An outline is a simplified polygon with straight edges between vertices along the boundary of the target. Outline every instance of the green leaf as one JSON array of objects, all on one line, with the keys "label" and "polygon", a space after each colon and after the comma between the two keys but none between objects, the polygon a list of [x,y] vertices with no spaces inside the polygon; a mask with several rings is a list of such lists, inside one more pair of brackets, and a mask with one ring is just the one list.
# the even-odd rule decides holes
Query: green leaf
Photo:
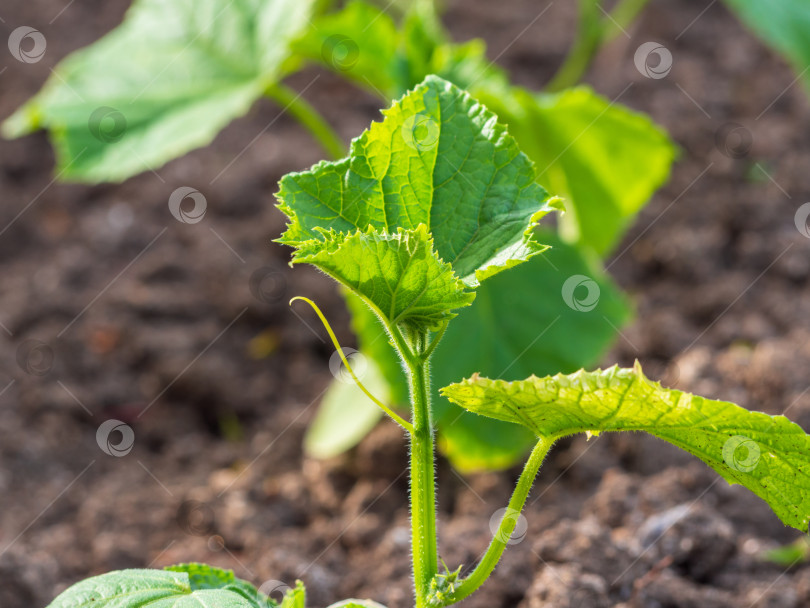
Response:
[{"label": "green leaf", "polygon": [[401,95],[408,87],[405,74],[398,61],[399,32],[391,16],[378,7],[360,0],[352,0],[340,11],[315,18],[302,36],[293,43],[293,50],[305,58],[318,63],[357,82],[361,86],[389,98]]},{"label": "green leaf", "polygon": [[553,95],[537,95],[518,87],[496,87],[473,87],[473,94],[494,111],[507,123],[522,149],[537,165],[539,182],[554,192],[567,197],[566,211],[561,220],[561,232],[567,240],[584,244],[604,256],[614,247],[636,214],[667,179],[677,150],[666,134],[645,115],[631,111],[596,94],[588,87],[579,87]]},{"label": "green leaf", "polygon": [[[533,434],[517,425],[484,419],[463,410],[439,395],[438,388],[478,371],[486,375],[511,379],[523,378],[533,372],[547,374],[572,371],[597,364],[619,330],[631,318],[629,305],[616,286],[594,260],[590,260],[580,249],[561,241],[551,229],[539,228],[537,239],[552,246],[546,253],[483,283],[476,291],[476,299],[471,306],[462,310],[449,326],[431,361],[434,392],[432,402],[440,449],[459,471],[505,469],[520,460],[535,442]],[[408,393],[407,382],[402,367],[379,322],[366,306],[350,298],[349,305],[360,351],[385,369],[385,379],[394,391],[392,404],[405,405]],[[590,311],[579,310],[565,303],[563,292],[566,282],[577,276],[593,279],[599,291],[598,301]],[[358,401],[368,401],[359,389],[350,384],[341,406],[351,412]],[[358,433],[342,437],[347,450],[362,438]],[[586,286],[579,285],[583,293],[572,292],[574,298],[588,297]]]},{"label": "green leaf", "polygon": [[294,254],[292,263],[306,263],[314,265],[363,298],[389,326],[404,326],[415,332],[437,330],[442,324],[455,316],[454,309],[468,306],[475,297],[454,274],[450,265],[441,261],[433,250],[433,243],[423,223],[414,230],[397,229],[395,234],[379,232],[374,228],[347,234],[332,231],[321,233],[325,240],[314,240],[303,243]]},{"label": "green leaf", "polygon": [[297,581],[295,588],[288,590],[283,599],[280,608],[305,608],[306,600],[306,595],[304,586],[301,581]]},{"label": "green leaf", "polygon": [[393,235],[398,229],[413,230],[423,223],[432,236],[437,254],[468,286],[476,286],[480,280],[546,249],[534,240],[531,230],[537,221],[554,207],[547,193],[534,180],[534,167],[496,117],[467,93],[441,78],[431,76],[383,113],[385,118],[352,142],[350,157],[338,162],[321,162],[307,172],[287,174],[280,182],[279,208],[291,219],[279,242],[314,253],[319,244],[326,249],[329,230],[344,234],[371,227]]},{"label": "green leaf", "polygon": [[289,58],[289,42],[307,24],[313,0],[206,0],[190,1],[136,0],[119,27],[91,46],[74,53],[59,64],[43,89],[2,125],[6,137],[16,137],[43,127],[49,130],[56,151],[57,169],[63,179],[92,182],[118,181],[145,170],[154,169],[192,149],[207,144],[230,121],[246,113],[254,101],[282,76],[285,61]]},{"label": "green leaf", "polygon": [[198,608],[202,606],[215,606],[219,608],[268,608],[277,604],[259,593],[252,585],[235,577],[232,572],[198,564],[184,564],[164,570],[132,569],[112,572],[84,580],[74,585],[58,596],[47,608]]},{"label": "green leaf", "polygon": [[805,0],[769,0],[765,2],[761,0],[726,0],[726,4],[739,16],[742,21],[767,43],[787,58],[798,73],[805,76],[805,83],[810,87],[810,79],[807,75],[807,67],[810,63],[810,4]]},{"label": "green leaf", "polygon": [[165,571],[184,573],[188,574],[190,587],[194,591],[212,589],[224,589],[241,595],[260,608],[269,608],[268,599],[251,584],[235,577],[234,572],[199,563],[186,563],[165,567]]},{"label": "green leaf", "polygon": [[614,368],[539,378],[533,376],[523,381],[509,382],[476,377],[445,387],[441,392],[453,402],[474,413],[523,426],[539,437],[556,438],[583,432],[597,434],[606,431],[645,431],[699,457],[732,484],[742,484],[767,502],[784,523],[806,532],[810,518],[810,437],[800,427],[783,416],[769,416],[760,412],[751,412],[729,402],[712,400],[667,388],[648,380],[637,363],[633,369]]}]

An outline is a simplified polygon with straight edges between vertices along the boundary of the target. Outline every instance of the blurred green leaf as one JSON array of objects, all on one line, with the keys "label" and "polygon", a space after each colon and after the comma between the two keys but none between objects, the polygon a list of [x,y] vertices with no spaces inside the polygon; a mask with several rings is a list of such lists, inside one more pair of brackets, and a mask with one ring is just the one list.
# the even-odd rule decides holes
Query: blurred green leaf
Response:
[{"label": "blurred green leaf", "polygon": [[413,3],[399,26],[386,10],[362,0],[353,0],[340,10],[313,19],[311,25],[293,45],[294,50],[303,57],[350,79],[384,99],[397,98],[432,74],[439,76],[462,88],[469,88],[472,84],[505,86],[508,82],[506,74],[486,58],[484,41],[474,39],[461,44],[451,42],[434,13],[424,9],[424,3]]},{"label": "blurred green leaf", "polygon": [[352,0],[340,11],[316,17],[302,35],[291,45],[294,51],[309,60],[320,64],[355,81],[361,86],[381,95],[392,98],[398,97],[407,90],[406,76],[398,59],[399,33],[392,17],[377,7],[361,0]]},{"label": "blurred green leaf", "polygon": [[805,562],[810,561],[810,541],[806,536],[802,536],[793,543],[767,551],[761,557],[766,561],[774,563],[784,567],[790,567]]},{"label": "blurred green leaf", "polygon": [[636,214],[667,179],[677,151],[666,134],[645,115],[631,111],[600,96],[587,87],[577,87],[554,95],[534,94],[518,87],[501,90],[474,86],[471,92],[505,122],[523,150],[537,165],[538,181],[552,192],[568,198],[560,229],[564,239],[592,248],[601,256],[607,255],[622,236]]},{"label": "blurred green leaf", "polygon": [[41,128],[48,129],[56,151],[57,169],[62,179],[88,182],[119,181],[140,172],[154,169],[192,149],[207,144],[230,121],[246,113],[254,101],[283,75],[285,61],[290,57],[289,41],[306,25],[311,13],[312,0],[205,0],[191,1],[136,0],[120,26],[92,45],[74,53],[60,63],[42,90],[3,124],[3,135],[13,138]]},{"label": "blurred green leaf", "polygon": [[810,77],[807,70],[810,65],[810,4],[805,0],[725,0],[727,5],[738,15],[741,20],[769,45],[785,56],[799,74],[803,75],[806,85],[810,87]]},{"label": "blurred green leaf", "polygon": [[[220,608],[267,608],[279,605],[261,593],[252,585],[235,577],[233,572],[201,564],[181,564],[164,570],[132,569],[111,572],[84,580],[70,587],[49,604],[48,608],[74,608],[86,606],[97,608],[196,608],[200,606],[216,606]],[[304,608],[303,604],[287,604],[285,599],[284,608]]]}]

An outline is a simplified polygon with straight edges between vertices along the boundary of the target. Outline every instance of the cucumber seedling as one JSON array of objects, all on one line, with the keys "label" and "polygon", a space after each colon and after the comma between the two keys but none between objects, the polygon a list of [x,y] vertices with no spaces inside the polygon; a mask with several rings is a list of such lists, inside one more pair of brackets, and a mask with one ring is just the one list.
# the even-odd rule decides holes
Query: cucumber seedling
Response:
[{"label": "cucumber seedling", "polygon": [[[292,264],[312,264],[347,288],[377,316],[408,375],[411,412],[404,418],[370,392],[358,380],[321,311],[311,301],[354,380],[405,432],[410,443],[410,504],[415,608],[438,608],[458,603],[473,594],[490,577],[506,547],[544,458],[558,439],[577,433],[597,434],[608,431],[644,431],[696,455],[731,483],[743,485],[767,502],[784,523],[806,532],[810,518],[810,437],[788,418],[749,411],[731,403],[707,399],[666,388],[645,378],[639,365],[507,382],[474,376],[440,389],[449,400],[477,415],[525,427],[535,438],[535,444],[485,555],[466,575],[461,568],[441,568],[437,545],[433,412],[430,404],[431,358],[458,311],[471,304],[481,283],[546,251],[536,239],[534,225],[560,203],[535,182],[535,168],[494,114],[461,89],[437,76],[431,76],[384,112],[384,118],[352,142],[350,157],[336,162],[321,162],[308,171],[284,176],[277,197],[290,222],[279,241],[294,248]],[[195,563],[163,570],[123,570],[88,579],[63,592],[49,608],[188,608],[201,605],[222,608],[255,608],[279,605],[231,573]],[[282,608],[304,608],[305,590],[301,582],[282,599]],[[359,608],[381,606],[371,601],[346,600],[332,606]],[[508,306],[497,313],[510,315]]]},{"label": "cucumber seedling", "polygon": [[[477,304],[467,309],[445,336],[439,348],[459,355],[437,357],[434,369],[437,387],[476,371],[496,374],[522,353],[512,375],[573,371],[599,360],[631,315],[630,305],[600,265],[639,211],[668,177],[676,150],[666,133],[647,117],[583,87],[560,89],[580,79],[566,61],[566,83],[556,77],[553,95],[514,86],[508,73],[488,59],[483,40],[455,41],[443,25],[433,0],[376,3],[359,0],[337,3],[308,0],[197,0],[193,3],[134,0],[121,24],[101,39],[61,60],[42,89],[2,124],[3,135],[13,138],[42,128],[48,131],[55,150],[57,177],[70,181],[119,181],[144,171],[158,171],[166,162],[212,141],[225,125],[245,114],[258,99],[268,98],[309,132],[330,158],[342,158],[347,152],[340,135],[306,98],[322,84],[316,75],[303,90],[293,90],[284,80],[313,63],[370,92],[386,105],[420,83],[429,74],[438,74],[487,103],[511,129],[525,153],[541,168],[536,178],[551,191],[565,196],[569,209],[556,236],[551,229],[542,241],[556,244],[551,259],[531,261],[513,273],[481,286],[479,303],[495,298],[499,290],[512,290],[523,301],[542,302],[533,315],[535,334],[555,321],[545,337],[551,349],[522,340],[533,328],[511,334],[490,307]],[[443,452],[459,470],[504,468],[522,460],[533,444],[532,434],[494,420],[485,435],[477,431],[475,419],[435,393],[436,425]],[[328,391],[304,444],[308,454],[325,458],[355,445],[382,416],[365,402],[356,385],[335,383]],[[361,303],[349,302],[361,352],[376,363],[367,381],[385,389],[392,404],[406,406],[408,383],[373,314]],[[601,288],[600,314],[584,318],[560,302],[558,280],[585,274]],[[590,0],[583,4],[607,37],[620,31],[613,23],[628,25],[636,13],[625,1],[608,17]],[[490,343],[474,349],[464,347],[464,336],[484,326]],[[205,181],[212,185],[225,175],[233,160]],[[580,51],[573,51],[580,69],[587,67]],[[587,44],[593,54],[599,44]]]}]

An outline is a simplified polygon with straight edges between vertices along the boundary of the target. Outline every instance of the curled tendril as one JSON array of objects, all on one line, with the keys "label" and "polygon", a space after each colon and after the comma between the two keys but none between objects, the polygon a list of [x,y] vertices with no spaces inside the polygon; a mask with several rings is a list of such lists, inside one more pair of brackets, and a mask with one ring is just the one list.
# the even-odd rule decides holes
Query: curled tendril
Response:
[{"label": "curled tendril", "polygon": [[413,425],[394,412],[392,409],[377,398],[362,384],[349,363],[329,323],[320,309],[313,301],[305,297],[298,296],[291,299],[289,303],[290,307],[294,301],[299,300],[306,302],[316,313],[324,326],[344,365],[355,382],[364,393],[367,396],[390,417],[397,423],[410,433],[414,434],[414,429]]}]

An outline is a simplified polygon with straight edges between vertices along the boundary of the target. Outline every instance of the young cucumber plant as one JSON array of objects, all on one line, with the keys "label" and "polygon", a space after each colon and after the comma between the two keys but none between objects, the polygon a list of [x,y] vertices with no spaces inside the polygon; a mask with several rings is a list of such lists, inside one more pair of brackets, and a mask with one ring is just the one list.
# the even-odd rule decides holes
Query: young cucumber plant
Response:
[{"label": "young cucumber plant", "polygon": [[[320,309],[308,300],[324,323],[349,372],[364,392],[406,432],[410,445],[410,501],[415,608],[438,608],[459,602],[474,593],[492,573],[504,551],[545,456],[557,439],[577,433],[597,434],[607,431],[644,431],[698,456],[729,482],[743,485],[765,500],[784,523],[806,532],[810,518],[810,436],[783,416],[773,417],[734,405],[668,389],[645,378],[639,365],[508,382],[475,376],[440,389],[450,401],[484,419],[522,426],[535,437],[535,444],[491,543],[480,562],[463,577],[461,568],[440,570],[437,543],[433,413],[430,400],[431,362],[440,341],[459,310],[471,304],[481,284],[543,252],[546,248],[535,240],[535,224],[559,204],[534,181],[534,167],[493,114],[464,91],[433,75],[385,112],[385,118],[352,142],[350,157],[337,162],[321,162],[308,171],[284,176],[279,193],[280,208],[291,220],[279,241],[295,248],[291,264],[314,264],[361,300],[377,316],[408,375],[411,412],[409,419],[401,417],[359,382]],[[228,572],[192,563],[163,571],[126,570],[88,579],[63,592],[49,608],[71,608],[92,605],[98,608],[156,608],[207,605],[222,608],[252,608],[279,605]],[[300,583],[281,600],[284,608],[304,608],[304,590]],[[369,601],[347,600],[333,606],[361,608],[381,605]],[[498,314],[512,314],[506,306]]]},{"label": "young cucumber plant", "polygon": [[[567,210],[557,236],[549,228],[542,241],[555,244],[549,259],[536,259],[481,286],[477,302],[462,313],[438,347],[457,356],[439,356],[433,371],[437,386],[477,371],[498,375],[508,366],[511,377],[574,370],[595,364],[631,315],[630,305],[603,270],[600,262],[668,175],[676,150],[666,134],[647,118],[582,86],[547,96],[511,84],[508,74],[488,59],[483,40],[455,42],[442,25],[433,0],[374,3],[352,0],[344,4],[305,0],[199,0],[192,2],[134,0],[121,25],[97,42],[70,55],[57,66],[43,89],[3,123],[3,134],[15,137],[40,128],[48,129],[56,154],[58,178],[75,181],[118,181],[145,170],[158,170],[167,161],[211,141],[228,122],[244,114],[258,98],[269,97],[307,128],[333,159],[345,156],[344,144],[302,94],[318,86],[314,78],[300,94],[284,85],[282,80],[312,62],[378,95],[387,104],[435,72],[488,104],[509,127],[526,154],[541,168],[536,178],[544,187],[566,197]],[[494,421],[483,434],[478,421],[433,392],[441,450],[459,470],[503,468],[521,460],[533,443],[533,437],[522,429]],[[328,391],[304,444],[310,455],[329,456],[353,446],[382,415],[366,403],[356,386],[337,382]],[[349,299],[361,353],[375,362],[365,380],[398,407],[407,408],[407,380],[381,326],[365,304]],[[581,315],[558,298],[566,279],[575,275],[590,277],[601,293],[595,315]],[[512,327],[495,313],[500,294],[509,291],[520,301],[535,303],[522,325]],[[636,0],[620,2],[608,17],[590,0],[588,10],[598,12],[601,32],[630,20]],[[545,329],[544,340],[532,343],[524,339]],[[473,332],[480,336],[477,349],[466,344]]]}]

